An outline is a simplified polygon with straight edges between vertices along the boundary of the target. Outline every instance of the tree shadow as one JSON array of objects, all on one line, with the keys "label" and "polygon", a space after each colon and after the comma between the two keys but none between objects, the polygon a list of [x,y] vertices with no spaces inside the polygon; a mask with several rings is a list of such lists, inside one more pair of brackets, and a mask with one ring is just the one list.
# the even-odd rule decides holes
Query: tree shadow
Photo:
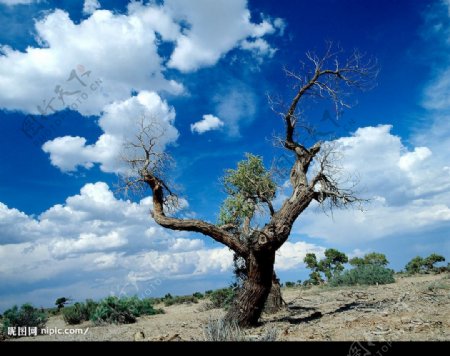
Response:
[{"label": "tree shadow", "polygon": [[291,324],[298,324],[305,323],[322,318],[325,315],[332,315],[338,313],[344,312],[355,308],[361,305],[361,303],[355,301],[343,305],[338,308],[337,309],[327,313],[323,313],[317,310],[317,308],[311,307],[292,306],[288,306],[288,310],[305,311],[310,311],[315,310],[312,314],[302,317],[295,317],[295,315],[292,315],[280,318],[274,321],[281,322],[288,322]]}]

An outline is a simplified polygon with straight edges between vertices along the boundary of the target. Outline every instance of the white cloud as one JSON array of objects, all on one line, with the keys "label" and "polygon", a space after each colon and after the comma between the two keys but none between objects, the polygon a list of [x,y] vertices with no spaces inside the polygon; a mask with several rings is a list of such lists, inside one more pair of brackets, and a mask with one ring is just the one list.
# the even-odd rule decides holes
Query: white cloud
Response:
[{"label": "white cloud", "polygon": [[196,132],[199,134],[202,134],[208,131],[215,130],[216,130],[224,126],[224,124],[219,118],[214,116],[210,114],[206,114],[208,115],[203,115],[203,119],[202,120],[190,125],[191,130],[193,133]]},{"label": "white cloud", "polygon": [[140,120],[144,117],[144,124],[154,123],[158,124],[157,130],[164,133],[158,141],[158,146],[154,149],[161,151],[169,144],[175,142],[178,137],[178,132],[173,125],[175,117],[175,111],[155,93],[145,91],[122,102],[115,102],[106,106],[98,124],[104,133],[98,138],[97,142],[91,145],[86,145],[86,138],[66,136],[57,138],[44,144],[42,148],[46,152],[50,154],[50,159],[52,164],[65,172],[74,171],[79,167],[91,168],[96,163],[100,164],[100,168],[105,172],[125,172],[128,168],[121,160],[124,142],[135,142],[135,136],[138,132]]},{"label": "white cloud", "polygon": [[[170,58],[168,66],[185,72],[195,70],[201,67],[213,65],[227,52],[236,47],[248,50],[255,49],[242,44],[249,39],[255,41],[266,35],[275,33],[277,29],[271,21],[264,19],[259,25],[251,22],[246,0],[217,0],[213,2],[208,0],[192,0],[188,2],[173,0],[165,0],[165,7],[169,14],[178,21],[186,21],[190,26],[181,32],[176,41],[176,47]],[[260,55],[267,55],[271,53],[268,47],[265,51],[260,51]],[[282,24],[277,20],[278,29]]]},{"label": "white cloud", "polygon": [[0,0],[0,4],[4,4],[10,6],[26,4],[30,4],[34,2],[40,2],[40,0]]},{"label": "white cloud", "polygon": [[186,233],[167,230],[156,224],[150,215],[150,203],[148,198],[143,199],[138,203],[117,199],[105,183],[100,182],[93,184],[87,184],[80,190],[80,194],[68,197],[64,204],[57,204],[35,218],[29,216],[15,209],[8,209],[4,204],[0,205],[1,228],[0,233],[2,241],[0,248],[0,271],[2,283],[30,283],[60,277],[68,273],[74,273],[89,281],[88,270],[94,274],[90,282],[95,283],[95,274],[109,269],[117,272],[122,277],[130,273],[141,276],[141,281],[156,275],[170,279],[188,275],[192,273],[200,275],[228,270],[233,262],[231,252],[223,246],[213,248],[205,246],[201,239],[189,239]]},{"label": "white cloud", "polygon": [[244,83],[236,80],[234,80],[221,88],[213,100],[216,106],[215,110],[217,114],[224,122],[228,135],[236,137],[240,136],[240,128],[251,123],[254,119],[257,105],[257,99],[251,87]]},{"label": "white cloud", "polygon": [[259,38],[256,39],[252,41],[248,40],[246,40],[242,41],[241,46],[241,48],[254,52],[258,58],[261,58],[261,56],[273,57],[276,52],[276,49],[272,48],[266,40]]},{"label": "white cloud", "polygon": [[324,256],[325,248],[314,244],[307,243],[302,241],[294,242],[287,241],[279,250],[276,255],[276,262],[275,267],[277,271],[293,270],[305,266],[303,260],[307,253],[315,253],[319,259]]},{"label": "white cloud", "polygon": [[[166,90],[178,94],[182,87],[179,83],[166,79],[162,73],[162,60],[159,56],[154,24],[145,20],[148,13],[157,13],[153,16],[166,17],[158,7],[145,7],[141,12],[128,15],[115,14],[107,10],[97,10],[91,16],[77,24],[70,19],[68,13],[61,10],[55,10],[36,23],[37,37],[43,48],[28,47],[24,53],[5,46],[1,47],[0,66],[0,85],[9,90],[3,90],[0,94],[0,107],[12,110],[18,109],[35,114],[39,114],[38,105],[45,109],[50,101],[54,111],[70,106],[84,115],[99,115],[106,104],[127,99],[132,91],[151,90],[155,91]],[[56,85],[61,85],[65,92],[83,91],[85,100],[81,97],[80,104],[74,105],[82,93],[63,96],[65,106],[55,93]],[[85,87],[76,79],[67,81],[73,68],[86,85]],[[90,84],[100,78],[102,82],[101,88],[92,89]],[[90,76],[80,76],[91,70]],[[51,113],[52,109],[48,108],[47,112]]]},{"label": "white cloud", "polygon": [[360,195],[373,200],[366,206],[367,211],[349,210],[334,211],[332,218],[323,214],[316,214],[309,210],[301,217],[301,231],[313,237],[321,237],[336,243],[349,244],[364,240],[369,241],[389,237],[424,232],[430,229],[450,227],[450,171],[445,151],[442,147],[436,150],[426,147],[416,147],[410,150],[402,144],[401,139],[391,133],[391,126],[381,125],[382,126],[360,128],[350,137],[344,137],[336,140],[337,147],[341,149],[344,156],[342,161],[343,169],[347,172],[357,172],[360,179]]},{"label": "white cloud", "polygon": [[[250,14],[245,0],[222,0],[212,2],[208,0],[193,0],[188,2],[168,0],[163,4],[130,2],[126,15],[98,9],[98,0],[88,1],[84,2],[84,11],[91,15],[77,23],[73,22],[66,11],[58,9],[51,12],[43,19],[36,21],[36,38],[41,47],[29,47],[23,52],[4,46],[0,46],[0,86],[7,89],[0,92],[0,108],[38,114],[43,111],[47,114],[69,107],[85,115],[99,115],[106,104],[126,100],[132,91],[166,91],[177,94],[184,90],[181,84],[165,77],[166,66],[183,71],[191,71],[214,64],[233,48],[256,51],[258,56],[270,56],[274,51],[263,37],[283,28],[280,19],[271,20],[263,19],[258,25],[250,22]],[[175,43],[173,53],[164,55],[170,58],[166,65],[165,60],[158,52],[165,42]],[[68,82],[72,70],[81,77],[86,86],[74,79]],[[102,85],[93,90],[90,83],[100,80]],[[61,87],[65,95],[60,97]]]},{"label": "white cloud", "polygon": [[83,13],[87,15],[91,15],[94,11],[100,8],[101,6],[98,0],[85,0],[83,6]]},{"label": "white cloud", "polygon": [[5,244],[12,243],[16,243],[30,239],[35,237],[37,225],[37,222],[32,219],[22,212],[14,208],[10,209],[4,204],[0,202],[0,229],[1,243]]}]

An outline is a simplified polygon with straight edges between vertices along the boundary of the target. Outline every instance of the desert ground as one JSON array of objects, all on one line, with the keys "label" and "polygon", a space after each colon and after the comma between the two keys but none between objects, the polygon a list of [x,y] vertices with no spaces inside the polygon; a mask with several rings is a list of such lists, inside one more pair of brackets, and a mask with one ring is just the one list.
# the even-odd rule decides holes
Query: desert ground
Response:
[{"label": "desert ground", "polygon": [[[303,287],[283,288],[283,297],[287,304],[285,311],[270,315],[263,315],[260,326],[243,331],[247,340],[257,340],[267,331],[276,329],[277,341],[341,341],[364,340],[376,341],[413,340],[450,340],[450,274],[408,277],[396,277],[396,283],[387,285],[332,288],[328,287],[313,287],[308,289]],[[202,300],[198,303],[167,306],[161,305],[156,306],[164,309],[165,314],[141,317],[133,324],[96,326],[89,322],[74,326],[67,326],[61,316],[50,317],[47,326],[51,328],[90,328],[85,335],[45,335],[15,339],[15,341],[138,341],[194,341],[205,340],[204,327],[211,319],[217,319],[224,315],[224,311],[220,309],[211,309],[207,300]]]}]

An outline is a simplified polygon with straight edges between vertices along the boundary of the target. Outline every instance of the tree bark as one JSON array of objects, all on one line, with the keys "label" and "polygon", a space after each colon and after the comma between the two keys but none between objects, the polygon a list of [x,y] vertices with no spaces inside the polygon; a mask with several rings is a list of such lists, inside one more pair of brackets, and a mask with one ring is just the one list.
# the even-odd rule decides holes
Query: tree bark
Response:
[{"label": "tree bark", "polygon": [[272,286],[273,268],[276,254],[272,251],[262,251],[258,253],[251,253],[249,257],[248,275],[242,288],[232,304],[225,318],[226,322],[233,322],[242,327],[256,326],[263,309]]},{"label": "tree bark", "polygon": [[275,313],[281,310],[282,310],[283,307],[285,303],[283,299],[282,300],[281,288],[280,284],[275,272],[273,273],[272,282],[272,286],[266,302],[265,304],[264,311],[266,313],[271,313],[269,314]]}]

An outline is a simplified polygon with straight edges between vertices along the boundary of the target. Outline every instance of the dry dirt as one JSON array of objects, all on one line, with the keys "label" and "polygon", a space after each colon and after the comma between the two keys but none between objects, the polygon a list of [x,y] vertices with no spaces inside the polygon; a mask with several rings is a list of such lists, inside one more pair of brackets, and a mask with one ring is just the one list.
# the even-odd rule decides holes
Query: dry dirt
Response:
[{"label": "dry dirt", "polygon": [[[385,341],[392,340],[450,340],[450,274],[399,278],[395,284],[365,287],[332,288],[328,287],[298,288],[284,288],[283,296],[288,306],[286,310],[277,314],[263,316],[261,326],[244,331],[249,339],[255,339],[270,328],[277,328],[279,341],[357,340]],[[89,322],[76,326],[66,326],[61,316],[51,317],[47,324],[48,328],[90,328],[85,335],[45,335],[17,339],[21,341],[33,340],[38,341],[67,341],[71,340],[96,341],[118,340],[129,341],[147,340],[176,341],[204,340],[203,328],[210,318],[218,318],[225,313],[219,309],[208,309],[206,300],[195,304],[188,304],[163,307],[165,314],[142,317],[135,324],[121,325],[95,326]]]}]

